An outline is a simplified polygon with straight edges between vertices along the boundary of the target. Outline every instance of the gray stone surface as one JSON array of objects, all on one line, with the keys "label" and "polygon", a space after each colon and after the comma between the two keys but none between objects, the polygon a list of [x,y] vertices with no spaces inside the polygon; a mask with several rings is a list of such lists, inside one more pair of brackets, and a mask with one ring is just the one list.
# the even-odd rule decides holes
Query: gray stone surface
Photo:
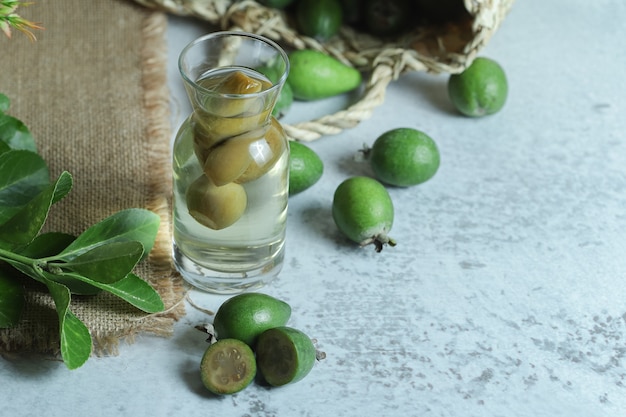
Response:
[{"label": "gray stone surface", "polygon": [[[386,101],[367,122],[340,135],[324,138],[310,145],[324,159],[326,170],[318,185],[290,200],[286,264],[279,278],[263,291],[290,302],[294,311],[290,324],[307,332],[327,355],[301,383],[276,389],[255,385],[232,397],[214,398],[202,387],[197,368],[206,343],[194,326],[213,319],[190,306],[171,340],[144,336],[112,358],[94,358],[77,371],[67,371],[62,363],[38,360],[0,360],[2,415],[75,415],[190,416],[533,416],[594,417],[623,415],[626,405],[626,257],[626,139],[624,132],[626,51],[622,46],[626,33],[626,3],[620,0],[519,1],[482,54],[501,62],[509,78],[510,98],[501,113],[475,120],[455,115],[446,97],[446,77],[411,73],[390,86]],[[335,187],[350,175],[370,174],[368,168],[352,161],[353,153],[385,131],[399,126],[419,128],[438,141],[442,164],[434,179],[418,187],[389,189],[397,212],[392,234],[399,244],[378,254],[371,248],[357,248],[338,233],[329,212]],[[171,79],[175,128],[188,111],[185,97],[174,63],[181,48],[205,29],[173,17],[170,30]],[[286,121],[299,121],[344,104],[338,100],[296,105]],[[225,297],[190,292],[191,300],[204,308],[216,310]]]}]

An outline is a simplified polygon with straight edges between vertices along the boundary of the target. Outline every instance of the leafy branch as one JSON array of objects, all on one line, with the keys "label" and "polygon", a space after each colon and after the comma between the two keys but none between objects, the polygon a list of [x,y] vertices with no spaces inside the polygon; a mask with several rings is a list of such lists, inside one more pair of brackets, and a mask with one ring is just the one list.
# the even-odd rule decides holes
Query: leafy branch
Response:
[{"label": "leafy branch", "polygon": [[12,35],[12,28],[15,28],[25,34],[31,41],[35,41],[36,39],[35,35],[30,31],[34,29],[43,29],[43,27],[38,24],[23,18],[16,13],[18,6],[27,6],[31,4],[18,0],[0,0],[0,30],[2,30],[9,39]]},{"label": "leafy branch", "polygon": [[0,329],[19,324],[25,303],[25,284],[34,280],[48,290],[54,302],[59,321],[60,347],[62,357],[67,367],[73,369],[83,366],[91,354],[92,340],[88,328],[70,311],[71,295],[94,295],[102,291],[107,291],[143,311],[150,313],[163,311],[164,306],[160,296],[149,284],[133,272],[138,263],[146,257],[154,245],[160,222],[159,216],[149,210],[134,208],[123,210],[93,225],[76,237],[62,232],[41,232],[51,208],[72,190],[73,180],[70,172],[62,172],[56,180],[51,181],[47,164],[37,152],[35,141],[26,126],[19,120],[7,114],[10,103],[9,98],[0,93]]}]

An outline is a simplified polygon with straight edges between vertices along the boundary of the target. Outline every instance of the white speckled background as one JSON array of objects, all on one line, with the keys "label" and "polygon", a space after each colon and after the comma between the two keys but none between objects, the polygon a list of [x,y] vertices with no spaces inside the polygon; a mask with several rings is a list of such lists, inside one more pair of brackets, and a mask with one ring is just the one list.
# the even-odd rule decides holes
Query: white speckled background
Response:
[{"label": "white speckled background", "polygon": [[[626,127],[625,121],[626,3],[621,0],[519,0],[483,53],[501,63],[509,77],[510,97],[502,113],[478,120],[456,116],[446,98],[446,77],[411,73],[389,87],[387,99],[370,120],[340,135],[324,138],[310,145],[324,159],[326,171],[318,185],[290,200],[287,262],[278,280],[263,291],[288,301],[294,310],[290,324],[316,338],[328,357],[317,364],[309,376],[297,384],[277,389],[254,385],[234,396],[215,398],[203,388],[198,375],[199,360],[206,346],[203,335],[193,327],[211,319],[189,305],[172,339],[141,337],[132,345],[122,346],[119,357],[91,359],[82,369],[68,372],[62,363],[35,359],[0,360],[2,415],[177,416],[503,416],[598,417],[623,415],[626,407]],[[333,191],[342,180],[354,174],[369,174],[367,167],[351,161],[354,152],[384,131],[399,126],[415,127],[433,136],[440,148],[442,165],[434,179],[416,188],[390,190],[397,212],[392,235],[399,243],[377,255],[372,248],[359,249],[339,235],[329,214]],[[199,23],[172,17],[170,29],[170,68],[175,128],[189,111],[176,70],[175,60],[185,44],[206,30]],[[296,121],[343,106],[341,99],[295,106],[286,121]],[[192,291],[192,301],[214,311],[225,298]]]}]

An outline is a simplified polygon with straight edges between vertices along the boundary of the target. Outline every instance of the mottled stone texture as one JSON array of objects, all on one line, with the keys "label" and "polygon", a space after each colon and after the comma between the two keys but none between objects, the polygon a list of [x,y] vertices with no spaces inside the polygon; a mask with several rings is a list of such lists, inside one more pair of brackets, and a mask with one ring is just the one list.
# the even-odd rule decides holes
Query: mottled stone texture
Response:
[{"label": "mottled stone texture", "polygon": [[[620,41],[626,37],[626,3],[621,0],[573,1],[526,0],[517,2],[483,54],[499,61],[509,76],[510,98],[502,112],[480,120],[455,115],[446,95],[446,77],[411,73],[390,86],[386,101],[370,119],[338,136],[328,136],[310,144],[326,163],[325,174],[317,185],[290,200],[286,264],[278,280],[263,291],[290,302],[293,312],[290,324],[307,332],[326,354],[307,378],[294,385],[272,390],[257,383],[234,397],[213,398],[203,388],[197,371],[207,338],[193,327],[213,319],[190,306],[171,340],[145,338],[122,350],[119,357],[93,360],[81,371],[68,373],[59,364],[39,361],[0,361],[1,373],[12,382],[0,385],[5,410],[16,410],[24,403],[38,415],[64,409],[91,415],[134,415],[295,416],[596,417],[622,416],[626,407],[626,256],[626,128],[623,72],[626,56]],[[357,248],[338,233],[329,212],[335,187],[349,175],[370,175],[368,168],[353,161],[352,154],[386,130],[402,126],[422,129],[439,143],[442,167],[430,182],[410,189],[389,188],[397,213],[392,235],[399,244],[378,254],[371,248]],[[175,58],[184,44],[207,29],[181,19],[171,19],[170,56],[176,126],[186,114],[186,98],[177,80]],[[317,103],[297,103],[286,121],[305,120],[345,104],[341,98]],[[189,297],[200,307],[216,310],[224,298],[192,292]],[[84,398],[66,387],[90,393]],[[36,391],[38,402],[27,400]]]}]

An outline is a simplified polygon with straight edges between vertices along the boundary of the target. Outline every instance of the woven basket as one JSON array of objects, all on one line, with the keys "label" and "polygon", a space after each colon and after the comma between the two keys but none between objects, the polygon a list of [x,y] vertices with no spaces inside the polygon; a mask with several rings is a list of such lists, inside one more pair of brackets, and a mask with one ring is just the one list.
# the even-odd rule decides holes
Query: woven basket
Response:
[{"label": "woven basket", "polygon": [[289,24],[289,20],[283,11],[266,7],[252,0],[132,0],[141,5],[162,10],[175,15],[200,18],[224,30],[240,30],[265,36],[276,41],[286,48],[299,49],[309,48],[322,51],[362,71],[366,79],[364,90],[358,101],[341,111],[313,120],[291,125],[283,124],[288,135],[295,140],[312,141],[326,135],[338,134],[345,129],[353,127],[371,116],[374,109],[384,102],[386,86],[405,72],[414,71],[437,73],[458,73],[468,66],[493,35],[511,7],[514,0],[462,0],[468,13],[467,18],[440,24],[414,28],[411,32],[392,39],[379,39],[344,25],[337,36],[324,43],[300,34]]}]

